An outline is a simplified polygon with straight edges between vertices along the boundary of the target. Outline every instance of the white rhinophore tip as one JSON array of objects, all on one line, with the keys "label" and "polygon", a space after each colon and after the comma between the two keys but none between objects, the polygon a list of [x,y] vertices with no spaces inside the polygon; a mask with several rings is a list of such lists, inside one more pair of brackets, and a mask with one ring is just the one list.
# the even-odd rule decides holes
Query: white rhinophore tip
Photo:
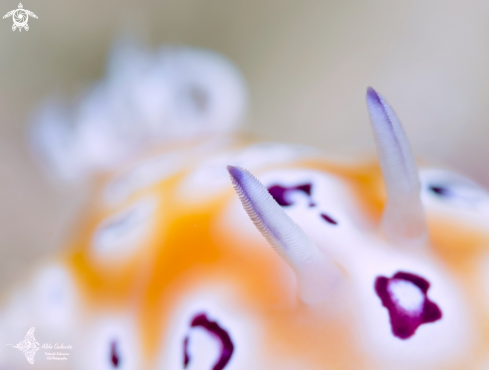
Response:
[{"label": "white rhinophore tip", "polygon": [[247,170],[239,167],[227,166],[234,187],[242,203],[245,210],[257,228],[282,258],[293,268],[297,275],[299,287],[299,293],[303,302],[310,304],[317,303],[327,298],[330,290],[340,280],[340,271],[333,261],[323,254],[314,243],[304,232],[285,212],[276,202],[265,187]]},{"label": "white rhinophore tip", "polygon": [[383,97],[371,88],[367,89],[367,103],[376,143],[379,160],[383,175],[387,194],[387,200],[382,219],[382,228],[385,234],[393,241],[407,244],[420,243],[426,238],[427,232],[426,220],[420,197],[420,185],[416,163],[403,129],[395,113]]}]

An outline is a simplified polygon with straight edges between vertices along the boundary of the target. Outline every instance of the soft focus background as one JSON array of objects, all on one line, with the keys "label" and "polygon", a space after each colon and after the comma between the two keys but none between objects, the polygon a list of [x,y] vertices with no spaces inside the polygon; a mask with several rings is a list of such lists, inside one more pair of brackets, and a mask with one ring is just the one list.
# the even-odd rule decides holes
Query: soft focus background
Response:
[{"label": "soft focus background", "polygon": [[[56,94],[74,99],[89,84],[102,77],[110,45],[121,32],[133,33],[154,48],[162,43],[194,45],[217,50],[233,60],[244,74],[250,87],[251,109],[244,129],[270,139],[307,144],[335,152],[374,150],[364,98],[365,88],[370,84],[386,96],[399,114],[416,154],[444,161],[489,187],[489,103],[489,2],[480,0],[340,0],[319,1],[305,0],[184,0],[140,1],[46,0],[40,1],[25,0],[24,8],[33,11],[40,19],[29,19],[30,32],[12,32],[12,18],[0,21],[0,289],[10,284],[42,256],[60,247],[69,233],[86,196],[82,185],[62,186],[49,182],[31,156],[26,139],[29,117],[45,97]],[[18,7],[17,1],[1,1],[1,15]]]}]

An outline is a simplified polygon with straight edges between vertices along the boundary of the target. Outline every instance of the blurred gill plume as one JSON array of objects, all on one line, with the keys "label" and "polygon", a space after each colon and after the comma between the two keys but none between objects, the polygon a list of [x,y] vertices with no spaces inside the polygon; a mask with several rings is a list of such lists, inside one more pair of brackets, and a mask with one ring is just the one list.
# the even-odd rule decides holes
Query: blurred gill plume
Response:
[{"label": "blurred gill plume", "polygon": [[214,52],[197,48],[164,46],[154,51],[148,50],[134,39],[126,37],[114,43],[108,62],[105,78],[95,83],[72,107],[59,100],[50,99],[43,104],[34,118],[31,133],[32,146],[43,163],[55,176],[64,180],[77,180],[93,171],[109,169],[124,161],[146,146],[160,142],[203,134],[226,133],[236,128],[245,115],[247,104],[247,90],[240,72],[224,57]]}]

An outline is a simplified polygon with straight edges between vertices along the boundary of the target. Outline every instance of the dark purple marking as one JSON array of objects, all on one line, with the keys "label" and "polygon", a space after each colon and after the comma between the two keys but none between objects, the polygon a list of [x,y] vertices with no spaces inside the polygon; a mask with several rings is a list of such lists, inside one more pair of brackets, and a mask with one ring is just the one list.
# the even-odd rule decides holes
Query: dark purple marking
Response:
[{"label": "dark purple marking", "polygon": [[[317,205],[312,201],[311,192],[312,188],[312,184],[308,183],[302,185],[287,187],[279,185],[273,185],[267,189],[278,204],[283,207],[293,205],[293,202],[290,201],[287,196],[290,192],[297,191],[303,192],[305,194],[309,197],[309,207],[314,207]],[[339,223],[337,221],[325,213],[321,213],[320,216],[328,223],[333,225],[337,225]]]},{"label": "dark purple marking", "polygon": [[110,356],[111,362],[114,368],[116,368],[119,366],[120,360],[119,355],[117,349],[117,340],[116,342],[115,340],[111,342],[111,347]]},{"label": "dark purple marking", "polygon": [[[377,277],[375,283],[375,290],[382,302],[382,305],[388,309],[392,331],[395,336],[401,339],[408,339],[414,334],[419,326],[426,323],[434,322],[442,318],[442,312],[436,304],[428,299],[427,294],[430,284],[427,280],[417,275],[405,272],[397,272],[391,279],[383,276]],[[389,285],[394,282],[401,280],[412,283],[420,289],[424,296],[421,309],[417,310],[409,311],[399,305],[398,301],[389,290]]]},{"label": "dark purple marking", "polygon": [[320,216],[327,222],[334,225],[336,225],[339,223],[334,219],[332,218],[328,215],[324,213],[321,213]]},{"label": "dark purple marking", "polygon": [[316,205],[312,202],[311,195],[311,190],[312,186],[309,182],[305,184],[291,187],[286,187],[279,185],[274,185],[268,188],[269,192],[275,200],[280,206],[290,206],[294,203],[287,199],[287,193],[294,191],[298,191],[302,192],[308,196],[310,201],[309,206],[312,207]]},{"label": "dark purple marking", "polygon": [[243,180],[244,175],[243,174],[243,169],[235,166],[228,165],[227,167],[226,167],[231,176],[239,183],[241,183]]},{"label": "dark purple marking", "polygon": [[382,103],[379,95],[372,87],[368,87],[367,90],[367,98],[371,99],[371,101],[375,102],[375,103],[383,108],[383,104]]},{"label": "dark purple marking", "polygon": [[387,124],[387,128],[391,132],[394,139],[396,141],[397,147],[400,147],[397,136],[395,135],[393,122],[392,122],[391,118],[388,113],[380,95],[372,88],[368,86],[367,91],[367,100],[373,104],[374,105],[376,105],[376,108],[380,109],[385,120]]},{"label": "dark purple marking", "polygon": [[[215,365],[213,366],[212,370],[222,370],[228,363],[232,355],[234,350],[234,346],[230,337],[227,331],[219,326],[216,321],[210,321],[207,317],[205,313],[201,313],[196,315],[193,319],[191,323],[191,327],[201,327],[207,330],[210,334],[219,339],[221,346],[221,353],[219,358]],[[190,360],[187,350],[188,344],[188,336],[184,341],[184,367],[186,368]]]},{"label": "dark purple marking", "polygon": [[189,338],[187,335],[184,340],[184,368],[186,368],[190,360],[188,352],[188,348]]},{"label": "dark purple marking", "polygon": [[434,193],[438,195],[443,197],[447,197],[452,195],[452,193],[448,188],[441,186],[430,186],[429,189]]},{"label": "dark purple marking", "polygon": [[455,184],[444,185],[438,184],[429,185],[427,188],[438,197],[444,200],[460,202],[461,201],[469,205],[474,205],[481,201],[481,195],[477,188],[471,186],[463,185],[461,187],[455,183]]}]

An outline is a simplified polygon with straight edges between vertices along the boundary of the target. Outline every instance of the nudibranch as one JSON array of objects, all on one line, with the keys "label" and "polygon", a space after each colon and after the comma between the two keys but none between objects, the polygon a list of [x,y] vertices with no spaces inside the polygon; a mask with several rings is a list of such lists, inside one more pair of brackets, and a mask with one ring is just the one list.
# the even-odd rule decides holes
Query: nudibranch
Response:
[{"label": "nudibranch", "polygon": [[[302,146],[256,141],[232,133],[235,125],[243,116],[247,96],[241,76],[227,60],[210,52],[191,49],[164,49],[155,56],[143,50],[117,49],[109,69],[109,76],[83,98],[77,111],[67,114],[52,105],[42,112],[32,137],[37,148],[61,177],[76,178],[97,171],[94,189],[84,216],[65,250],[42,264],[31,278],[9,296],[0,314],[0,344],[20,340],[31,327],[36,327],[37,342],[70,343],[69,360],[55,365],[64,369],[201,369],[205,370],[272,369],[486,369],[489,363],[489,193],[475,182],[446,168],[436,168],[424,161],[419,167],[397,115],[384,98],[370,87],[367,92],[367,104],[379,160],[351,162],[333,161],[318,150]],[[0,366],[13,369],[25,368],[25,356],[8,346],[0,351]],[[41,350],[35,357],[36,365],[50,366]],[[71,114],[76,123],[69,130],[62,123]]]}]

